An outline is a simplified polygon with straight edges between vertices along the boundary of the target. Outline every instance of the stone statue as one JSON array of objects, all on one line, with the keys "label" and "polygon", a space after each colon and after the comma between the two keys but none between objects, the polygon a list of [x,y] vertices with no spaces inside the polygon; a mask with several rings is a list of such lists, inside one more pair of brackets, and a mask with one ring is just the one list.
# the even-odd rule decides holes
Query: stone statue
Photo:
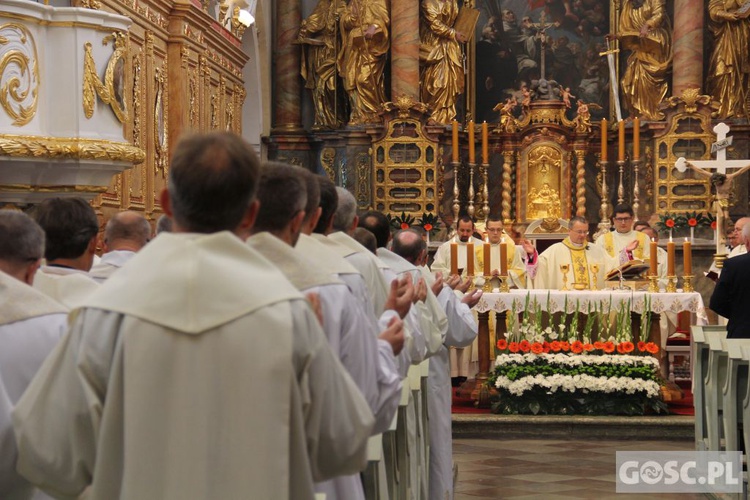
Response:
[{"label": "stone statue", "polygon": [[320,0],[311,15],[301,22],[298,42],[303,46],[301,64],[301,75],[306,83],[306,88],[311,90],[315,113],[314,129],[337,128],[342,124],[338,113],[339,109],[336,92],[337,80],[336,64],[337,40],[336,10],[337,4],[336,0]]},{"label": "stone statue", "polygon": [[431,108],[430,122],[448,124],[456,115],[455,105],[458,96],[464,92],[464,76],[462,48],[460,44],[467,40],[465,34],[456,31],[453,26],[458,15],[458,8],[456,0],[422,0],[420,29],[421,101]]},{"label": "stone statue", "polygon": [[379,122],[378,112],[385,101],[384,82],[384,69],[390,44],[389,31],[389,15],[386,0],[348,0],[343,4],[340,19],[342,38],[342,47],[338,56],[338,69],[351,104],[350,125]]},{"label": "stone statue", "polygon": [[744,0],[710,0],[708,10],[711,21],[709,27],[714,37],[714,49],[710,59],[710,68],[707,80],[707,92],[720,104],[715,116],[722,118],[747,116],[745,105],[750,69],[750,23],[748,19],[749,11],[742,13],[738,12]]},{"label": "stone statue", "polygon": [[622,80],[622,91],[631,114],[647,120],[661,120],[665,116],[657,109],[666,96],[668,89],[668,75],[672,58],[671,28],[665,6],[665,0],[625,0],[622,5],[618,35],[624,48],[631,51],[627,61],[625,73]]}]

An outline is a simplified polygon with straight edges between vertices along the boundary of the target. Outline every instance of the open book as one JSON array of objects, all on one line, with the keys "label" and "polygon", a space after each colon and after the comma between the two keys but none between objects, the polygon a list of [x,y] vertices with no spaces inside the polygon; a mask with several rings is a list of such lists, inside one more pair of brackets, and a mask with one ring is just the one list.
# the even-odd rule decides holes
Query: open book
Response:
[{"label": "open book", "polygon": [[635,280],[641,277],[641,275],[649,270],[649,264],[641,260],[632,260],[612,270],[606,275],[606,281],[614,280],[618,280],[621,272],[624,280]]}]

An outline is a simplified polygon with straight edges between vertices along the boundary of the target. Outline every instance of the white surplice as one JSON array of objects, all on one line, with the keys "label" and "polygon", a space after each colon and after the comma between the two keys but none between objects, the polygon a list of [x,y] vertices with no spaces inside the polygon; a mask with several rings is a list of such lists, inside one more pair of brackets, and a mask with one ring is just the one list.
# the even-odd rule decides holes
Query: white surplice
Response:
[{"label": "white surplice", "polygon": [[10,500],[18,500],[30,498],[39,499],[49,497],[39,492],[16,472],[17,451],[11,421],[11,410],[20,398],[44,361],[60,340],[65,332],[67,325],[67,312],[63,306],[24,283],[0,271],[0,498]]},{"label": "white surplice", "polygon": [[617,231],[613,231],[600,235],[596,241],[596,245],[600,246],[608,253],[610,257],[618,257],[628,244],[635,240],[639,242],[638,246],[632,253],[634,259],[646,261],[650,258],[650,250],[649,239],[646,234],[639,231],[632,230],[625,233],[621,233]]},{"label": "white surplice", "polygon": [[[428,399],[430,447],[429,498],[453,499],[453,476],[451,412],[452,396],[449,352],[446,346],[457,347],[465,347],[473,342],[478,332],[478,325],[468,306],[460,301],[458,297],[448,286],[444,286],[437,299],[445,311],[449,324],[448,333],[441,351],[430,359],[428,383]],[[421,270],[429,286],[434,282],[434,277],[424,266]]]},{"label": "white surplice", "polygon": [[90,295],[96,291],[99,285],[84,271],[64,267],[50,266],[42,266],[35,275],[34,284],[34,288],[57,301],[70,310],[80,306]]},{"label": "white surplice", "polygon": [[115,272],[123,266],[136,255],[136,252],[125,250],[115,250],[104,254],[103,254],[99,262],[92,267],[89,272],[88,275],[98,283],[101,284]]},{"label": "white surplice", "polygon": [[[395,365],[395,358],[390,344],[377,338],[376,325],[372,323],[360,304],[341,280],[315,265],[314,261],[297,252],[289,245],[267,232],[252,235],[247,241],[248,245],[262,254],[277,266],[297,289],[304,293],[316,293],[319,298],[323,320],[323,329],[331,347],[366,399],[377,421],[373,433],[381,433],[388,429],[396,413],[401,393],[401,381]],[[333,500],[364,499],[364,491],[359,474],[339,477],[314,485],[316,492],[326,494],[326,498]]]},{"label": "white surplice", "polygon": [[33,483],[58,496],[76,496],[90,484],[90,499],[192,498],[313,498],[313,481],[361,471],[366,462],[366,443],[375,422],[367,403],[332,352],[306,300],[270,262],[227,231],[210,235],[166,233],[145,248],[73,313],[72,329],[48,358],[15,409],[13,419],[19,450],[18,471]]}]

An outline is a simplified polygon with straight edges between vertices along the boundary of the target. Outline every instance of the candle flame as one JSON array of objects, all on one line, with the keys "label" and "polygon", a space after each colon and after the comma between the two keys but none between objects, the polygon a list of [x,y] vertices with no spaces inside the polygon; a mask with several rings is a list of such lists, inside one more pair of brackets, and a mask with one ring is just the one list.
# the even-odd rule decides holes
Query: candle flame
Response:
[{"label": "candle flame", "polygon": [[655,238],[652,237],[651,240],[653,242],[655,242]]},{"label": "candle flame", "polygon": [[685,238],[685,242],[688,242],[689,240],[686,236]]},{"label": "candle flame", "polygon": [[673,241],[672,235],[670,232],[669,242],[672,243]]},{"label": "candle flame", "polygon": [[503,237],[505,236],[501,237],[501,243],[504,244],[505,244],[505,237]]}]

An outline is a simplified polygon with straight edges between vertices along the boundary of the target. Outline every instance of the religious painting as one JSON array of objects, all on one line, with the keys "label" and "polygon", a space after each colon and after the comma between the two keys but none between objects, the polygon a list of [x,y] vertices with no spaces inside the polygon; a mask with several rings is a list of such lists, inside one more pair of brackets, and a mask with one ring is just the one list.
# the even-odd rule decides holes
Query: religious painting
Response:
[{"label": "religious painting", "polygon": [[605,37],[611,30],[610,13],[613,9],[609,0],[475,0],[474,5],[480,12],[474,39],[475,58],[474,73],[475,78],[473,106],[475,122],[497,122],[500,114],[492,108],[514,96],[519,103],[523,101],[523,92],[544,75],[545,80],[554,80],[564,89],[569,89],[572,101],[579,100],[599,105],[590,107],[593,120],[609,116],[610,100],[609,71],[606,58],[599,55],[607,48]]}]

